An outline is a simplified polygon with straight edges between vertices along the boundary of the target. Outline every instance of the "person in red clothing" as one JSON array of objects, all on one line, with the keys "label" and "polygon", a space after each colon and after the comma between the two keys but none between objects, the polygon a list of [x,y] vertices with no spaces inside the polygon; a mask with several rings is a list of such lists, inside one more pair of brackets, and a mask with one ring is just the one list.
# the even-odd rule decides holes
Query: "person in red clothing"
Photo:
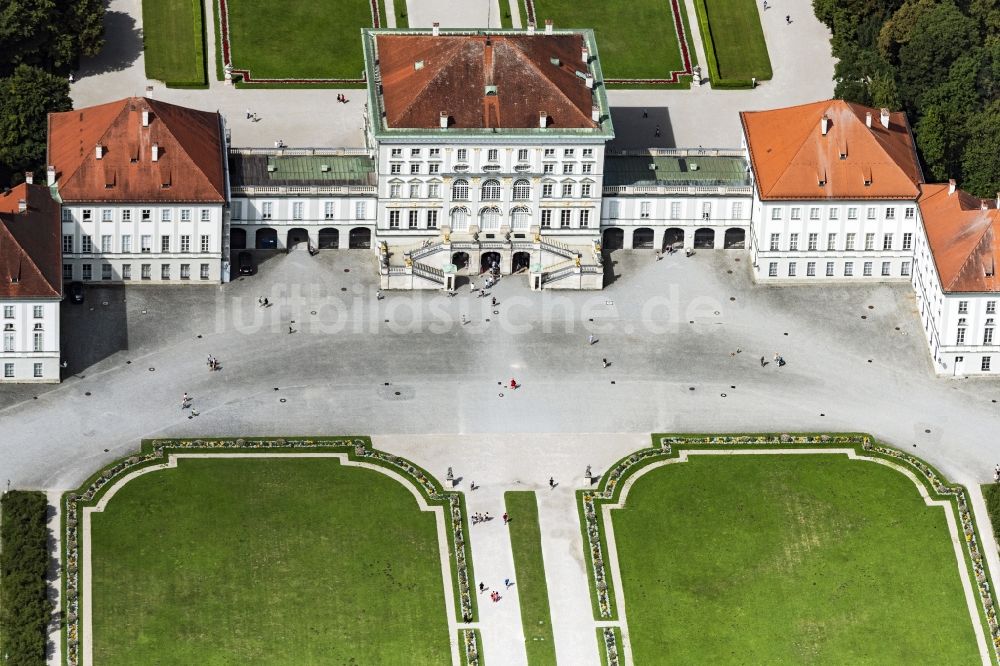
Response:
[{"label": "person in red clothing", "polygon": [[511,378],[510,383],[510,389],[513,390],[517,388],[518,388],[518,384],[514,378]]}]

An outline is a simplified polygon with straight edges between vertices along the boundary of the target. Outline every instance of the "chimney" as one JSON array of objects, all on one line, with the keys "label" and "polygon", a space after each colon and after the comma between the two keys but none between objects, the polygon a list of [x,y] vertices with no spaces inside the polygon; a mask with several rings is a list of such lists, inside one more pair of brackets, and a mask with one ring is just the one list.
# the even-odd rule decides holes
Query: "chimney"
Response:
[{"label": "chimney", "polygon": [[821,132],[823,136],[826,136],[828,132],[830,120],[828,116],[824,115],[821,119]]},{"label": "chimney", "polygon": [[435,36],[439,36],[440,32],[440,26],[439,22],[433,22],[432,27],[432,35]]},{"label": "chimney", "polygon": [[439,122],[441,128],[447,128],[449,121],[449,114],[445,111],[441,111],[440,116]]},{"label": "chimney", "polygon": [[152,148],[152,161],[157,163],[159,156],[159,148],[158,143],[153,143]]},{"label": "chimney", "polygon": [[866,124],[867,128],[871,129],[872,125],[872,114],[869,110],[867,113],[866,111]]},{"label": "chimney", "polygon": [[415,71],[420,70],[424,68],[424,61],[422,60],[418,60],[414,62],[414,69]]},{"label": "chimney", "polygon": [[146,86],[145,89],[145,97],[151,99],[153,98],[153,86]]},{"label": "chimney", "polygon": [[890,114],[889,110],[886,108],[882,108],[880,112],[880,121],[883,127],[887,129],[889,128]]},{"label": "chimney", "polygon": [[595,123],[600,122],[601,115],[600,111],[600,107],[595,104],[592,108],[592,119]]},{"label": "chimney", "polygon": [[32,185],[34,182],[34,173],[29,171],[30,172],[25,172],[25,181],[28,185]]},{"label": "chimney", "polygon": [[539,114],[539,128],[543,129],[547,127],[548,117],[546,112],[542,111]]},{"label": "chimney", "polygon": [[536,27],[534,22],[529,22],[527,28],[527,33],[530,37],[530,35],[534,35],[535,31],[535,27]]},{"label": "chimney", "polygon": [[25,199],[19,199],[18,204],[18,211],[20,212],[24,212],[27,210],[27,206],[26,201]]},{"label": "chimney", "polygon": [[585,77],[585,84],[588,89],[592,89],[594,85],[594,79],[593,75],[588,72]]},{"label": "chimney", "polygon": [[948,193],[949,195],[953,194],[956,190],[956,183],[955,179],[949,179],[948,184]]},{"label": "chimney", "polygon": [[581,53],[582,57],[582,61],[587,64],[589,64],[589,51],[586,46],[584,46]]},{"label": "chimney", "polygon": [[553,34],[553,21],[550,19],[546,19],[545,24],[545,35],[549,35]]},{"label": "chimney", "polygon": [[103,147],[101,144],[97,144],[95,148],[95,156],[98,160],[102,159],[103,155]]},{"label": "chimney", "polygon": [[981,200],[980,209],[984,211],[988,210],[988,204],[986,200]]},{"label": "chimney", "polygon": [[142,126],[144,127],[148,127],[149,125],[149,115],[150,115],[148,110],[143,110],[141,116],[142,114]]},{"label": "chimney", "polygon": [[48,164],[47,169],[47,185],[51,186],[55,185],[56,181],[56,170],[54,166]]}]

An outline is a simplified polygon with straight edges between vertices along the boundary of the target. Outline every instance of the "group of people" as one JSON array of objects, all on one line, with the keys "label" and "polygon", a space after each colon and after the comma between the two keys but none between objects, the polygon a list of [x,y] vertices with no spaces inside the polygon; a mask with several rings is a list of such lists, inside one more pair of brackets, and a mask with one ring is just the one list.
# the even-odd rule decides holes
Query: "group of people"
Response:
[{"label": "group of people", "polygon": [[472,514],[471,518],[472,524],[477,524],[490,521],[494,518],[488,514],[490,512],[482,513],[477,513]]},{"label": "group of people", "polygon": [[207,358],[207,364],[210,371],[216,371],[222,369],[217,359],[213,355],[209,354]]},{"label": "group of people", "polygon": [[349,99],[343,94],[338,94],[337,97],[337,101],[341,103],[348,103]]},{"label": "group of people", "polygon": [[1000,483],[1000,464],[996,464],[994,468],[993,478],[995,483]]}]

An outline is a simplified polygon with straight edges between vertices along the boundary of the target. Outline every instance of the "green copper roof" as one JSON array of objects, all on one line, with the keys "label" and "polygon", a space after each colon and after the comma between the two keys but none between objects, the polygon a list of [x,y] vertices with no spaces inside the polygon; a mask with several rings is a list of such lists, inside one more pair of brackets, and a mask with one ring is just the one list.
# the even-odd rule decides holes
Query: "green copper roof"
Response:
[{"label": "green copper roof", "polygon": [[723,186],[749,186],[751,182],[745,159],[739,157],[707,156],[690,155],[685,157],[643,156],[619,156],[607,155],[605,159],[604,186],[630,185]]}]

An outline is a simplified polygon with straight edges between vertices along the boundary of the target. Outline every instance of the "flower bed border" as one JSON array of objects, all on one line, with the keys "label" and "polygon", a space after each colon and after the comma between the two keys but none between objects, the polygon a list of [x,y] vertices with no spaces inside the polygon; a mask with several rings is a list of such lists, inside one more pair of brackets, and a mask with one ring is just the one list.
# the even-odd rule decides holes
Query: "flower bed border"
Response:
[{"label": "flower bed border", "polygon": [[482,643],[480,629],[463,629],[459,631],[459,641],[463,649],[460,650],[465,666],[482,666],[486,663],[482,656]]},{"label": "flower bed border", "polygon": [[[672,85],[681,83],[681,77],[694,75],[690,55],[690,47],[687,37],[683,17],[678,0],[669,0],[674,24],[675,33],[681,54],[683,69],[670,71],[669,78],[604,78],[604,84],[627,86],[632,85]],[[524,0],[528,24],[534,23],[537,27],[536,12],[533,0]]]},{"label": "flower bed border", "polygon": [[[429,505],[441,506],[445,511],[445,525],[451,538],[448,547],[458,624],[476,621],[478,614],[476,603],[470,584],[474,577],[471,558],[471,547],[466,536],[469,530],[464,494],[447,490],[425,470],[404,458],[373,448],[369,437],[352,437],[336,438],[208,438],[143,440],[139,452],[110,464],[93,475],[78,488],[63,494],[61,528],[64,536],[61,568],[65,618],[62,640],[65,651],[65,663],[74,666],[80,664],[80,615],[82,604],[80,585],[80,536],[77,530],[83,521],[83,508],[96,505],[107,490],[123,477],[145,467],[163,464],[171,453],[228,451],[323,452],[346,454],[348,460],[378,465],[401,475],[419,491]],[[482,662],[477,653],[468,653],[470,645],[467,641],[464,647],[468,664],[477,665]]]},{"label": "flower bed border", "polygon": [[[607,542],[602,517],[596,506],[617,502],[625,479],[653,462],[678,457],[680,449],[699,450],[721,446],[740,448],[778,447],[783,448],[850,447],[866,457],[888,459],[912,471],[934,499],[948,501],[965,536],[963,552],[973,573],[981,621],[985,619],[993,663],[1000,663],[1000,631],[993,599],[988,566],[979,547],[979,537],[966,487],[949,484],[937,470],[918,457],[880,443],[870,435],[859,433],[808,434],[804,433],[761,433],[754,434],[698,435],[652,434],[652,448],[642,449],[619,460],[601,476],[597,489],[577,490],[586,561],[590,563],[588,576],[595,619],[607,621],[619,619],[613,601],[614,596],[606,567]],[[620,649],[617,634],[601,627],[597,631],[603,631],[607,663],[617,666]]]}]

